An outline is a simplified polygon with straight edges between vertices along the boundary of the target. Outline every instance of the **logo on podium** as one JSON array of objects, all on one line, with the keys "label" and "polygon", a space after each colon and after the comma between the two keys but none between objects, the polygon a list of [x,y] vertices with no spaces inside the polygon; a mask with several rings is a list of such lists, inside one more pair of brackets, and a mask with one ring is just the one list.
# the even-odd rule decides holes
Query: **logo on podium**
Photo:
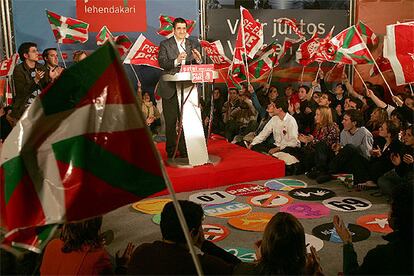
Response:
[{"label": "logo on podium", "polygon": [[207,82],[211,83],[214,79],[213,75],[214,69],[214,64],[202,64],[198,65],[185,65],[181,66],[181,68],[180,72],[190,72],[192,75],[192,82],[195,83],[200,83]]}]

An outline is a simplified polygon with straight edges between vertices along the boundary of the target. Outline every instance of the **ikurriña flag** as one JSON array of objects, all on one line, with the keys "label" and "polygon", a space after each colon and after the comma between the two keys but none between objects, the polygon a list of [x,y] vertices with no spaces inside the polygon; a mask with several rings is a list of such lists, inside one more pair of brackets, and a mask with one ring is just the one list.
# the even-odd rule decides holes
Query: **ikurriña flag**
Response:
[{"label": "ikurri\u00f1a flag", "polygon": [[114,48],[111,43],[107,43],[94,52],[91,56],[64,71],[58,80],[48,87],[30,106],[4,142],[0,158],[0,166],[1,226],[10,233],[27,228],[79,220],[103,214],[124,205],[152,195],[166,188],[159,159],[155,152],[154,146],[135,96]]},{"label": "ikurri\u00f1a flag", "polygon": [[330,42],[332,46],[332,50],[334,53],[331,61],[336,63],[349,64],[360,64],[373,63],[369,50],[361,35],[358,31],[354,25],[344,30],[331,39]]},{"label": "ikurri\u00f1a flag", "polygon": [[132,44],[131,40],[129,39],[127,35],[121,35],[114,37],[107,27],[103,26],[96,36],[96,41],[98,46],[100,46],[107,42],[109,40],[110,40],[114,42],[120,56],[122,58],[125,56]]},{"label": "ikurri\u00f1a flag", "polygon": [[[159,17],[160,25],[159,29],[156,33],[167,38],[169,38],[173,36],[173,22],[175,19],[175,17],[171,16],[164,15],[160,15]],[[197,23],[193,20],[191,20],[185,19],[187,28],[187,37],[191,34],[195,27],[195,23]]]},{"label": "ikurri\u00f1a flag", "polygon": [[250,74],[256,79],[257,79],[269,72],[278,64],[277,55],[277,48],[276,41],[275,41],[257,52],[255,58],[250,61],[249,60],[248,69]]},{"label": "ikurri\u00f1a flag", "polygon": [[49,22],[57,43],[66,44],[81,43],[85,43],[88,39],[88,32],[89,24],[85,22],[75,19],[68,17],[62,16],[56,13],[46,10],[46,14]]}]

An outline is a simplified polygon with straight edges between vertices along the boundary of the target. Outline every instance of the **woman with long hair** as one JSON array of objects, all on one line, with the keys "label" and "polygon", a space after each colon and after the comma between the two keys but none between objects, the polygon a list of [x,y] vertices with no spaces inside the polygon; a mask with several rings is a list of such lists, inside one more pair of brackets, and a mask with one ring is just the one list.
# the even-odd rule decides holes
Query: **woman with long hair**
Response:
[{"label": "woman with long hair", "polygon": [[374,137],[379,137],[379,129],[383,123],[387,120],[388,120],[388,114],[386,110],[382,108],[378,107],[371,112],[370,119],[366,124],[366,128],[372,133]]},{"label": "woman with long hair", "polygon": [[[64,225],[59,239],[54,239],[47,245],[44,253],[40,270],[41,275],[89,275],[112,274],[114,273],[109,255],[104,246],[103,240],[100,234],[100,230],[102,223],[102,216],[75,223],[68,223]],[[125,273],[130,256],[134,249],[134,245],[130,242],[121,257],[117,251],[116,258],[116,266],[115,273]]]},{"label": "woman with long hair", "polygon": [[289,213],[279,212],[270,220],[266,227],[261,241],[256,242],[256,253],[257,263],[242,263],[236,266],[234,273],[236,275],[318,275],[322,274],[317,258],[315,250],[312,246],[311,255],[307,254],[306,249],[304,229],[299,220]]},{"label": "woman with long hair", "polygon": [[336,123],[334,123],[331,108],[324,106],[319,106],[316,110],[314,120],[314,129],[310,135],[300,134],[298,138],[305,145],[302,149],[299,158],[302,164],[302,168],[308,172],[307,176],[313,179],[326,172],[328,163],[333,154],[331,149],[332,145],[339,142],[339,129]]}]

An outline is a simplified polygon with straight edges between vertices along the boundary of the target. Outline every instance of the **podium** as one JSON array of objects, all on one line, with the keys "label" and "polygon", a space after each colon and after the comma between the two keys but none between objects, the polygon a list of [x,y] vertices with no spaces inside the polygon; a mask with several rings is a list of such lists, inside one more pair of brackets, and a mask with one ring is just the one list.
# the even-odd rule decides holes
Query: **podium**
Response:
[{"label": "podium", "polygon": [[[208,70],[203,70],[206,65],[190,65],[188,66],[184,66],[180,72],[173,75],[167,74],[162,76],[163,81],[174,82],[176,83],[177,94],[181,115],[181,119],[179,125],[179,132],[176,145],[178,148],[178,142],[183,131],[184,135],[184,140],[186,145],[188,158],[176,158],[168,159],[167,162],[170,166],[177,167],[182,167],[189,168],[210,163],[215,164],[220,163],[220,158],[216,156],[208,154],[207,146],[203,127],[203,123],[199,103],[197,87],[197,83],[203,82],[203,80],[212,80],[218,78],[218,74],[216,71]],[[177,149],[176,147],[175,154]]]}]

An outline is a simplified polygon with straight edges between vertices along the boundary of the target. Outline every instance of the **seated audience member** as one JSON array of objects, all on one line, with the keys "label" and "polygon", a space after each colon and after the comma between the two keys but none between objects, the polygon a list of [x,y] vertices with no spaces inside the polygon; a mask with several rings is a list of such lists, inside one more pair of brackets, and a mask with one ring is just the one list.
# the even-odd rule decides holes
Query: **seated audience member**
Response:
[{"label": "seated audience member", "polygon": [[299,104],[295,104],[293,114],[291,114],[296,120],[298,125],[299,131],[299,133],[307,134],[311,133],[311,132],[313,128],[313,121],[314,113],[312,110],[310,101],[308,99],[309,87],[304,85],[299,87],[298,96],[300,102]]},{"label": "seated audience member", "polygon": [[289,213],[280,212],[273,216],[265,228],[262,239],[255,243],[256,249],[256,257],[257,261],[253,263],[241,263],[236,266],[233,275],[323,275],[314,246],[310,248],[311,253],[307,255],[306,249],[304,229],[299,220]]},{"label": "seated audience member", "polygon": [[401,154],[397,153],[392,153],[390,157],[394,168],[390,171],[385,174],[378,179],[378,185],[383,195],[391,196],[396,188],[402,185],[402,183],[409,183],[409,179],[413,180],[414,170],[414,126],[412,125],[404,131],[403,140],[405,146]]},{"label": "seated audience member", "polygon": [[223,115],[225,126],[225,136],[228,142],[232,142],[234,137],[237,135],[245,135],[250,132],[255,130],[257,127],[256,115],[256,111],[251,100],[250,100],[248,96],[249,92],[240,92],[240,94],[237,94],[237,90],[233,89],[229,89],[229,100],[224,104],[223,109]]},{"label": "seated audience member", "polygon": [[[163,240],[139,245],[133,253],[128,268],[128,274],[139,275],[181,275],[196,274],[196,269],[191,255],[173,203],[169,202],[165,206],[161,214],[161,219],[160,226]],[[195,246],[201,249],[204,254],[198,256],[204,274],[209,275],[228,275],[232,273],[234,266],[240,262],[238,258],[220,248],[211,242],[204,239],[204,235],[202,227],[202,222],[204,214],[201,206],[190,201],[180,200],[179,202],[189,229],[191,237]]]},{"label": "seated audience member", "polygon": [[[251,149],[259,152],[263,152],[267,153],[272,154],[282,151],[289,153],[292,148],[300,147],[300,142],[298,139],[298,127],[296,121],[288,112],[288,103],[286,98],[277,98],[274,103],[275,104],[275,108],[274,112],[275,114],[265,126],[261,132],[255,137],[249,147]],[[274,142],[275,143],[269,144],[265,141],[272,133]]]},{"label": "seated audience member", "polygon": [[380,137],[379,136],[379,129],[383,123],[387,120],[388,120],[388,115],[385,109],[379,108],[381,107],[376,107],[371,114],[370,119],[366,124],[366,128],[371,132],[374,138]]},{"label": "seated audience member", "polygon": [[143,96],[142,97],[142,110],[146,124],[151,130],[154,134],[156,131],[156,127],[160,125],[160,114],[157,108],[153,103],[148,92],[144,92]]},{"label": "seated audience member", "polygon": [[212,113],[211,113],[211,101],[210,101],[206,103],[206,107],[204,110],[204,126],[208,128],[210,117],[210,113],[211,115],[212,114],[211,131],[213,133],[220,134],[224,134],[224,127],[223,116],[222,111],[225,100],[219,88],[215,87],[212,94],[213,100],[213,108]]},{"label": "seated audience member", "polygon": [[294,108],[295,104],[300,102],[298,95],[294,90],[292,86],[293,85],[289,85],[285,88],[284,93],[284,94],[287,100],[288,100],[289,106],[292,106],[290,107]]},{"label": "seated audience member", "polygon": [[83,50],[78,50],[73,53],[73,62],[76,63],[77,63],[84,59],[88,56],[86,52]]},{"label": "seated audience member", "polygon": [[[100,230],[102,222],[102,216],[75,223],[66,223],[63,227],[60,239],[54,239],[50,241],[46,247],[40,269],[40,275],[93,275],[112,274],[114,273],[111,262],[110,256],[104,247],[102,239],[100,235]],[[134,246],[130,242],[121,257],[117,251],[116,258],[116,266],[115,273],[125,273]]]},{"label": "seated audience member", "polygon": [[298,138],[305,146],[301,148],[300,153],[295,157],[299,159],[301,163],[301,167],[303,171],[308,171],[307,176],[312,179],[314,179],[323,173],[326,173],[325,165],[328,164],[333,154],[330,149],[331,149],[332,145],[338,143],[339,139],[339,127],[333,122],[331,110],[329,107],[319,106],[316,111],[315,118],[315,128],[311,135],[300,134]]},{"label": "seated audience member", "polygon": [[[344,127],[340,135],[340,144],[335,144],[331,147],[336,156],[331,160],[330,167],[330,173],[354,173],[354,179],[358,184],[364,180],[359,178],[367,169],[368,162],[373,145],[373,136],[363,125],[363,115],[359,110],[351,109],[346,111],[342,122]],[[323,178],[328,181],[329,177]],[[320,181],[321,183],[325,181]]]},{"label": "seated audience member", "polygon": [[18,50],[19,56],[22,62],[14,68],[13,77],[15,88],[15,95],[12,112],[6,115],[9,121],[14,125],[20,118],[26,109],[41,92],[42,89],[45,88],[48,82],[46,75],[46,70],[44,66],[38,62],[38,54],[37,45],[32,42],[25,42],[20,45]]},{"label": "seated audience member", "polygon": [[48,81],[50,82],[54,82],[60,75],[63,71],[65,69],[59,66],[58,54],[56,50],[56,48],[48,48],[43,51],[42,55],[44,62],[44,64],[48,73]]},{"label": "seated audience member", "polygon": [[396,154],[400,154],[403,148],[403,145],[399,139],[400,127],[390,120],[386,120],[380,128],[379,135],[385,139],[377,143],[379,144],[374,145],[373,150],[371,150],[371,158],[368,165],[368,170],[363,171],[364,175],[362,177],[366,179],[365,183],[359,183],[357,188],[364,189],[378,188],[377,184],[378,178],[388,171],[392,169],[393,165],[391,161],[391,155]]},{"label": "seated audience member", "polygon": [[383,237],[388,243],[379,245],[369,251],[364,258],[361,265],[358,264],[358,259],[352,243],[352,235],[346,227],[342,219],[335,215],[333,221],[336,231],[343,242],[343,271],[344,275],[413,275],[413,204],[413,188],[412,183],[406,183],[394,192],[392,199],[388,222],[393,232]]}]

